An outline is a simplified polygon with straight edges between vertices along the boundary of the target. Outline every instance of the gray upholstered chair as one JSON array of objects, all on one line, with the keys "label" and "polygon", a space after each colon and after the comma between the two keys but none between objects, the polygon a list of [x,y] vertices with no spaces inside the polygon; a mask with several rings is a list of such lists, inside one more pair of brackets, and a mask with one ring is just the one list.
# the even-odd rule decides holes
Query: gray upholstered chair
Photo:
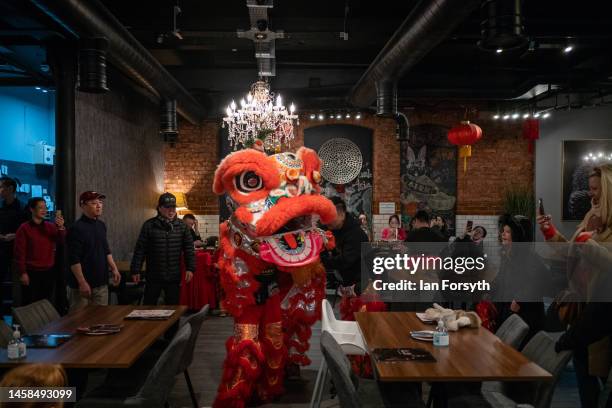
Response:
[{"label": "gray upholstered chair", "polygon": [[12,338],[12,331],[10,327],[3,321],[0,321],[0,347],[4,348],[7,346],[9,342]]},{"label": "gray upholstered chair", "polygon": [[37,334],[40,329],[51,322],[60,318],[59,314],[53,305],[48,300],[44,299],[35,302],[28,305],[14,308],[12,310],[15,322],[21,326],[20,331],[24,334]]},{"label": "gray upholstered chair", "polygon": [[501,339],[506,344],[517,350],[529,332],[529,327],[525,321],[517,314],[512,314],[505,320],[495,333],[497,337]]},{"label": "gray upholstered chair", "polygon": [[376,381],[359,379],[352,371],[350,362],[341,347],[329,332],[323,331],[321,335],[321,349],[331,375],[337,394],[341,408],[380,407],[425,407],[414,388],[407,384],[385,384],[385,390],[381,392]]},{"label": "gray upholstered chair", "polygon": [[[117,387],[124,383],[129,383],[134,378],[142,378],[150,371],[168,345],[167,341],[161,339],[151,347],[128,369],[117,369],[109,370],[106,380],[106,384]],[[202,324],[208,314],[209,306],[205,305],[200,311],[181,321],[181,327],[187,325],[191,327],[191,334],[185,352],[180,361],[176,374],[183,374],[187,384],[193,404],[194,408],[198,408],[199,404],[189,374],[188,369],[192,363],[196,344]]]},{"label": "gray upholstered chair", "polygon": [[143,383],[135,379],[130,383],[119,386],[111,386],[106,383],[85,395],[76,405],[78,407],[93,408],[125,406],[147,408],[167,406],[167,399],[174,385],[175,377],[183,358],[191,333],[191,325],[183,325],[174,337],[146,378]]},{"label": "gray upholstered chair", "polygon": [[606,408],[611,405],[612,405],[612,401],[611,399],[609,405],[608,402],[609,398],[610,400],[610,396],[612,393],[612,369],[611,369],[606,382],[603,389],[600,394],[598,398],[598,408]]},{"label": "gray upholstered chair", "polygon": [[191,365],[193,361],[194,352],[197,340],[202,324],[205,319],[209,309],[209,305],[205,305],[200,311],[190,316],[184,321],[183,325],[191,325],[191,334],[178,370],[183,373],[190,393],[191,398],[195,408],[198,408],[199,404],[192,385],[189,374],[188,369]]},{"label": "gray upholstered chair", "polygon": [[527,357],[541,367],[551,373],[554,378],[550,381],[510,382],[485,382],[482,387],[482,393],[485,399],[494,407],[513,407],[517,404],[530,404],[537,408],[549,408],[551,404],[553,393],[562,371],[566,366],[572,354],[571,350],[558,353],[554,350],[555,340],[546,332],[540,331],[528,342],[522,352]]}]

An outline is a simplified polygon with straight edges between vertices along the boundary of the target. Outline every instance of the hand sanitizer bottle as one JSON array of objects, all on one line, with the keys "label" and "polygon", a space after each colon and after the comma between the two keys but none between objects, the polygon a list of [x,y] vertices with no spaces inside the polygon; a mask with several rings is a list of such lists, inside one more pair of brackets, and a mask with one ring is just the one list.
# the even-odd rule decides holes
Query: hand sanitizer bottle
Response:
[{"label": "hand sanitizer bottle", "polygon": [[13,337],[9,342],[7,346],[7,355],[8,359],[15,360],[20,358],[19,351],[19,345],[20,333],[17,328],[17,327],[14,326],[15,330],[13,333]]},{"label": "hand sanitizer bottle", "polygon": [[433,345],[437,347],[444,347],[449,346],[449,335],[446,329],[443,319],[438,320],[438,325],[434,333],[433,340]]}]

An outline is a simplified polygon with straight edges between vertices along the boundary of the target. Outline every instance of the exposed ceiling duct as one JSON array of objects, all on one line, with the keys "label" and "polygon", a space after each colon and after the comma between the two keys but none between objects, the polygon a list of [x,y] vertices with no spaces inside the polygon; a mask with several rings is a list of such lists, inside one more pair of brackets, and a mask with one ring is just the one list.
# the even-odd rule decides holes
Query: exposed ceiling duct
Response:
[{"label": "exposed ceiling duct", "polygon": [[498,50],[509,50],[528,46],[528,40],[524,33],[524,29],[523,18],[521,10],[521,0],[486,0],[482,2],[481,9],[482,18],[481,27],[481,33],[482,39],[478,42],[478,46],[483,50],[501,52]]},{"label": "exposed ceiling duct", "polygon": [[204,109],[193,97],[149,52],[98,0],[81,1],[77,0],[31,0],[36,6],[60,24],[68,31],[77,37],[105,37],[108,41],[108,60],[125,74],[150,91],[161,99],[177,101],[177,111],[186,119],[193,123],[198,123],[204,116]]},{"label": "exposed ceiling duct", "polygon": [[[360,108],[367,108],[375,99],[387,107],[393,104],[384,99],[388,97],[396,98],[395,92],[389,93],[389,83],[396,84],[403,74],[415,65],[435,47],[452,33],[459,24],[480,4],[480,0],[421,0],[404,21],[350,92],[349,103]],[[383,93],[377,98],[377,83],[386,85],[379,88]],[[395,84],[391,89],[397,89]]]},{"label": "exposed ceiling duct", "polygon": [[79,45],[79,55],[78,90],[82,92],[93,93],[104,93],[108,91],[107,80],[106,54],[108,46],[108,41],[104,38],[89,38],[82,39]]},{"label": "exposed ceiling duct", "polygon": [[272,77],[276,75],[275,46],[275,39],[284,38],[284,32],[281,30],[273,31],[269,29],[268,16],[268,9],[273,8],[273,0],[247,0],[246,4],[249,11],[250,23],[251,27],[248,31],[238,30],[237,33],[238,38],[251,39],[255,45],[255,56],[257,61],[258,73],[258,77]]}]

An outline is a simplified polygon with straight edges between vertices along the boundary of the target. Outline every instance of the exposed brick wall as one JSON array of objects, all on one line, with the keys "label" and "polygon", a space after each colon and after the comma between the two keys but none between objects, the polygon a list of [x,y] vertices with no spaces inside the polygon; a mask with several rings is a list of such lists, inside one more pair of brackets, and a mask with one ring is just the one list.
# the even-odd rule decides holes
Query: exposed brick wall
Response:
[{"label": "exposed brick wall", "polygon": [[[488,116],[471,113],[469,117],[483,129],[484,137],[472,148],[472,157],[468,160],[468,172],[463,174],[463,163],[458,161],[458,191],[457,214],[493,215],[501,213],[504,189],[513,184],[533,188],[534,169],[533,156],[529,154],[527,141],[521,138],[521,125],[516,123],[492,121]],[[212,179],[218,160],[218,133],[219,121],[211,122],[196,126],[181,122],[179,143],[173,148],[167,147],[165,151],[166,167],[166,189],[170,191],[183,191],[187,193],[190,210],[198,214],[218,214],[218,199],[212,192]],[[303,145],[305,128],[329,124],[350,124],[373,128],[373,171],[374,175],[373,209],[376,214],[379,201],[394,202],[399,210],[400,174],[400,149],[395,137],[395,122],[391,119],[364,114],[362,119],[341,119],[311,120],[307,115],[303,115],[296,130],[292,150]],[[464,111],[440,111],[414,110],[406,112],[411,125],[430,123],[451,127],[463,119]]]},{"label": "exposed brick wall", "polygon": [[165,160],[165,187],[166,191],[186,193],[189,210],[197,214],[207,215],[219,214],[218,199],[212,192],[213,176],[218,160],[218,141],[219,123],[215,121],[206,121],[197,126],[184,121],[180,121],[179,140],[174,147],[166,146],[164,150]]}]

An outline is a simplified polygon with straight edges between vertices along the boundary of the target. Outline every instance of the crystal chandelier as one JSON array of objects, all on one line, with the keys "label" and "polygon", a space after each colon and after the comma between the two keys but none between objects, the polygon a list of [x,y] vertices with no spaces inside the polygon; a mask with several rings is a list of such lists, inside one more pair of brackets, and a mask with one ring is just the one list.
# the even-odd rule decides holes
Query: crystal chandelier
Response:
[{"label": "crystal chandelier", "polygon": [[274,101],[274,94],[270,92],[270,86],[266,81],[260,80],[252,85],[249,93],[240,102],[239,108],[233,100],[226,110],[226,115],[223,119],[222,128],[227,126],[230,144],[234,149],[239,146],[249,147],[258,139],[263,142],[263,146],[266,150],[279,151],[282,144],[290,142],[294,137],[294,119],[299,126],[298,115],[294,114],[295,106],[291,104],[288,111],[284,105],[279,94]]}]

